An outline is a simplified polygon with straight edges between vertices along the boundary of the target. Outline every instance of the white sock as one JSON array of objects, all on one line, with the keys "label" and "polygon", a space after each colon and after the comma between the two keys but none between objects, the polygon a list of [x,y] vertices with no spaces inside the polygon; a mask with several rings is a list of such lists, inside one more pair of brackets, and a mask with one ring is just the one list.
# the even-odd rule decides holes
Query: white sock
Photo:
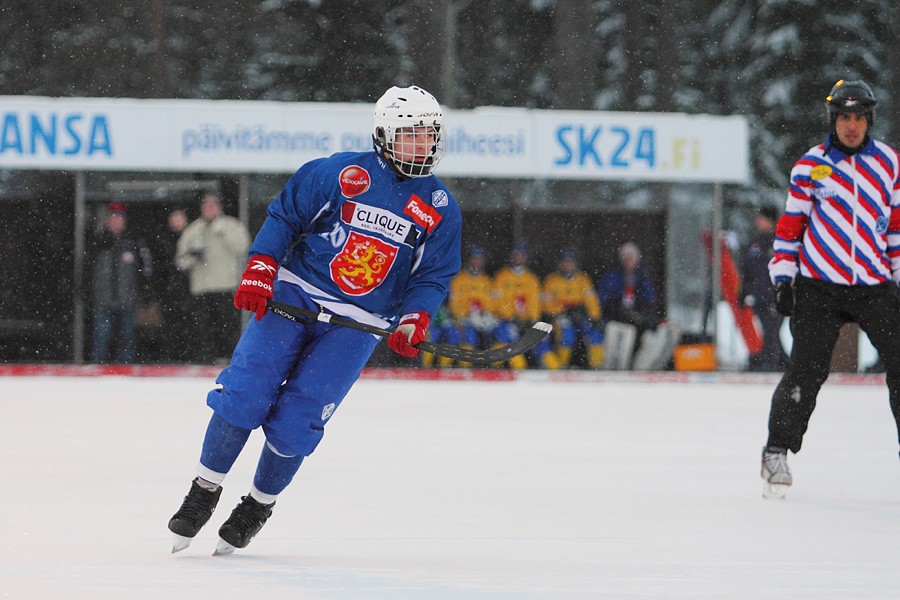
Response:
[{"label": "white sock", "polygon": [[272,504],[276,501],[277,495],[273,495],[264,493],[258,490],[255,485],[251,487],[249,495],[255,500],[261,504],[268,505]]},{"label": "white sock", "polygon": [[199,463],[198,462],[197,472],[199,479],[198,483],[203,487],[211,491],[215,491],[220,486],[227,474],[228,473],[219,473],[212,470]]}]

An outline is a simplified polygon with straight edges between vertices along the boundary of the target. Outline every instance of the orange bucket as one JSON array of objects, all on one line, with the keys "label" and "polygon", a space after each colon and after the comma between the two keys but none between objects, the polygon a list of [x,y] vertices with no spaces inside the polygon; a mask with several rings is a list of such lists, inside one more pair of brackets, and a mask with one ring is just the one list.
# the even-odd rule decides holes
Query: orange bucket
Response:
[{"label": "orange bucket", "polygon": [[680,345],[675,348],[674,357],[674,367],[676,371],[714,371],[717,367],[715,348],[714,344],[695,344],[691,345]]}]

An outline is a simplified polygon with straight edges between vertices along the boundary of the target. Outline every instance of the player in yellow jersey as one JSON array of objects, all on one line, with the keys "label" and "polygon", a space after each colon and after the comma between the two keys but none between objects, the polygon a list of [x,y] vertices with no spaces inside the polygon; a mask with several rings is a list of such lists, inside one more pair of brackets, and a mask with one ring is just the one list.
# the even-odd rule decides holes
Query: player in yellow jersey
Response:
[{"label": "player in yellow jersey", "polygon": [[[478,246],[472,246],[467,250],[466,265],[451,282],[448,297],[448,304],[451,317],[455,320],[460,329],[461,345],[465,347],[484,348],[490,346],[492,339],[492,332],[498,321],[492,311],[491,278],[485,271],[485,250]],[[460,366],[469,366],[462,362]]]},{"label": "player in yellow jersey", "polygon": [[[540,279],[527,267],[528,252],[527,246],[522,242],[512,245],[509,264],[494,275],[492,286],[492,294],[494,313],[499,321],[494,331],[494,343],[498,345],[509,344],[519,337],[522,330],[540,319],[541,315],[540,295],[541,289]],[[509,366],[514,369],[523,369],[527,367],[526,356],[520,355],[509,360]],[[539,357],[551,349],[548,341],[535,348],[535,356]]]},{"label": "player in yellow jersey", "polygon": [[599,301],[590,278],[578,268],[577,255],[572,249],[563,252],[556,272],[550,274],[545,278],[542,291],[542,301],[544,313],[554,322],[554,353],[547,353],[543,359],[544,366],[551,368],[561,368],[569,366],[575,345],[579,339],[583,340],[588,354],[588,364],[590,368],[598,368],[602,362],[603,350],[603,336],[597,326],[601,313]]}]

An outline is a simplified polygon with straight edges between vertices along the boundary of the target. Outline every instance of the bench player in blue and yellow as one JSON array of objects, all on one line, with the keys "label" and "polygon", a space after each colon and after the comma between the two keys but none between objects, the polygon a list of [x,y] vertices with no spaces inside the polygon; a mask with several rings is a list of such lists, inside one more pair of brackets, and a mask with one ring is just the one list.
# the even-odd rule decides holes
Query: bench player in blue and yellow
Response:
[{"label": "bench player in blue and yellow", "polygon": [[[528,249],[524,243],[519,242],[513,245],[511,249],[509,264],[498,271],[493,278],[492,287],[493,312],[499,321],[494,330],[494,345],[509,344],[519,337],[522,331],[541,318],[541,306],[540,302],[541,284],[540,279],[527,267]],[[509,366],[514,369],[523,369],[528,366],[526,356],[520,355],[509,359]],[[544,340],[533,352],[538,359],[552,349],[548,341]]]},{"label": "bench player in blue and yellow", "polygon": [[557,271],[550,274],[543,280],[542,299],[543,310],[554,326],[554,351],[545,355],[541,362],[549,369],[569,367],[575,346],[579,339],[583,340],[588,354],[588,367],[596,369],[601,365],[603,354],[603,336],[597,325],[600,319],[601,311],[599,301],[589,276],[578,268],[578,256],[574,250],[566,250],[562,254]]},{"label": "bench player in blue and yellow", "polygon": [[[485,270],[485,250],[479,246],[472,246],[467,249],[465,266],[451,282],[447,301],[451,317],[458,326],[460,334],[460,343],[463,347],[480,348],[489,348],[493,342],[493,331],[497,323],[497,319],[493,312],[493,301],[491,291],[491,279]],[[469,366],[466,362],[459,366]]]}]

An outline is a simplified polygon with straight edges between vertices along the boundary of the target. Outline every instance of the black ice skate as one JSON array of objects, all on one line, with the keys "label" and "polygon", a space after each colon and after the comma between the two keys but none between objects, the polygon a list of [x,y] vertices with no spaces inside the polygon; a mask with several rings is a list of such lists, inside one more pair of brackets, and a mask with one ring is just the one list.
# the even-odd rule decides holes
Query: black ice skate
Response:
[{"label": "black ice skate", "polygon": [[244,496],[228,518],[219,529],[220,540],[214,555],[231,554],[235,549],[246,547],[263,526],[271,515],[275,503],[269,504],[262,504],[249,496]]},{"label": "black ice skate", "polygon": [[193,539],[210,518],[214,511],[219,500],[222,490],[221,486],[213,492],[199,485],[197,478],[192,483],[191,487],[180,508],[170,520],[168,526],[174,537],[172,553],[178,552],[188,547]]}]

